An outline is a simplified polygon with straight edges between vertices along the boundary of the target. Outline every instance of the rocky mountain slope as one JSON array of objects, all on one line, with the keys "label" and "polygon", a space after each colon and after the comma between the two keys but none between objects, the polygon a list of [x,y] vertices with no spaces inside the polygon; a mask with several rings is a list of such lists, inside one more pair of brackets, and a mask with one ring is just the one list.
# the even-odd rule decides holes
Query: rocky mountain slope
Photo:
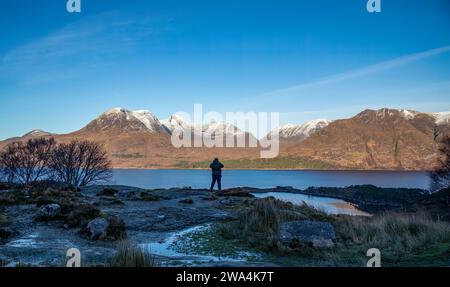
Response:
[{"label": "rocky mountain slope", "polygon": [[380,110],[367,110],[349,119],[335,121],[326,127],[302,142],[285,148],[282,153],[291,156],[297,156],[311,160],[320,160],[339,167],[371,169],[398,169],[419,170],[430,169],[435,165],[437,146],[435,139],[446,129],[447,120],[443,120],[442,114],[428,114],[404,110],[382,109]]}]

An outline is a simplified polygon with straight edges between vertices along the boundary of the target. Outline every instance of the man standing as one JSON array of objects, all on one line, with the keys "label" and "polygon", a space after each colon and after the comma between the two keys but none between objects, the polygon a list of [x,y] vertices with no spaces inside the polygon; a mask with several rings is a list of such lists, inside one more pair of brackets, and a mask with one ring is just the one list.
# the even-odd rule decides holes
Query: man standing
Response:
[{"label": "man standing", "polygon": [[222,172],[222,168],[224,168],[224,165],[220,162],[218,158],[215,158],[213,162],[210,165],[210,167],[212,171],[212,181],[210,191],[212,192],[214,188],[216,182],[217,180],[219,192],[220,190],[221,192],[221,184]]}]

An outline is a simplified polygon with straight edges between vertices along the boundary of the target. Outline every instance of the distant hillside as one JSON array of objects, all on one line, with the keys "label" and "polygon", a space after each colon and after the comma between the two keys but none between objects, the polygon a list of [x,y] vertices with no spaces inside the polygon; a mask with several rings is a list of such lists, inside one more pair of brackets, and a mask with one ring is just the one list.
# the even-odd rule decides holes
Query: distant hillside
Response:
[{"label": "distant hillside", "polygon": [[212,158],[219,157],[225,162],[228,168],[283,169],[300,169],[304,168],[321,169],[339,168],[345,169],[427,170],[434,167],[436,160],[437,140],[441,134],[450,132],[450,113],[422,113],[414,111],[389,109],[373,110],[366,110],[352,118],[333,121],[317,120],[297,125],[290,124],[276,129],[267,135],[278,133],[280,137],[280,156],[274,159],[260,159],[260,148],[175,148],[171,142],[171,134],[177,130],[189,130],[194,138],[206,133],[211,135],[232,134],[235,140],[243,136],[246,143],[252,140],[257,142],[256,138],[228,123],[210,123],[201,127],[196,126],[176,115],[161,121],[151,111],[131,111],[119,108],[115,108],[101,114],[80,130],[67,134],[53,134],[38,130],[33,131],[21,137],[13,138],[0,142],[0,149],[13,141],[24,140],[37,137],[53,137],[59,142],[67,142],[75,139],[96,141],[104,145],[109,154],[115,168],[207,168]]}]

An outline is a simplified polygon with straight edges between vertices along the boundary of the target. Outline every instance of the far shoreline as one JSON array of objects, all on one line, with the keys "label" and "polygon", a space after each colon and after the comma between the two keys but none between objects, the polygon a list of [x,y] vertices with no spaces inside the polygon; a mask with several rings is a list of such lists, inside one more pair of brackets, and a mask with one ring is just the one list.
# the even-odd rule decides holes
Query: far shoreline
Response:
[{"label": "far shoreline", "polygon": [[[302,168],[284,168],[280,169],[272,168],[226,168],[223,170],[236,171],[315,171],[338,172],[400,172],[407,172],[426,173],[433,172],[430,170],[411,170],[389,169],[324,169]],[[207,171],[211,169],[207,168],[180,168],[174,167],[160,168],[152,168],[130,167],[113,167],[112,170],[140,170],[159,171],[157,170],[164,171],[180,171],[184,170],[189,171],[196,171],[194,170],[203,171]]]}]

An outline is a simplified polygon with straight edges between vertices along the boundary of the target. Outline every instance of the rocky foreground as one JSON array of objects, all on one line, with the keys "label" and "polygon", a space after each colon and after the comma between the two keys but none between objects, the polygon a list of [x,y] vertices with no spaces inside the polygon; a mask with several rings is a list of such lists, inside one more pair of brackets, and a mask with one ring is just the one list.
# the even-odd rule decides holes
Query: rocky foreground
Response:
[{"label": "rocky foreground", "polygon": [[[179,256],[175,259],[161,255],[155,256],[160,265],[177,266],[181,265],[260,266],[302,266],[306,265],[323,266],[359,266],[360,259],[334,259],[342,248],[355,253],[356,247],[364,249],[364,245],[353,243],[363,240],[357,236],[356,223],[339,216],[329,216],[306,206],[299,207],[272,199],[258,199],[253,197],[252,193],[272,191],[311,193],[321,196],[329,196],[330,190],[319,189],[302,191],[289,188],[262,190],[250,188],[233,189],[213,194],[206,190],[180,189],[147,190],[123,186],[92,186],[79,189],[53,183],[43,183],[31,188],[2,185],[0,193],[0,266],[65,266],[66,252],[69,248],[77,248],[81,251],[83,266],[109,266],[111,259],[116,253],[117,243],[125,240],[134,245],[152,243],[162,243],[175,233],[193,227],[208,224],[208,229],[174,239],[173,247],[184,254],[194,253],[203,254],[219,254],[219,259],[208,262],[183,261]],[[403,196],[391,197],[385,200],[385,210],[396,206],[400,201],[407,202],[413,213],[419,212],[417,203],[430,198],[417,190],[410,193],[408,200]],[[354,187],[340,190],[336,196],[356,203],[363,201],[359,192],[370,187]],[[443,246],[450,246],[450,227],[446,224],[437,227]],[[247,253],[239,260],[231,260],[223,250],[235,250],[239,246],[240,254]],[[376,201],[373,195],[378,192],[371,187],[370,197],[372,204],[382,205],[382,201]],[[344,234],[350,235],[349,228],[356,232],[352,238],[345,238]],[[440,256],[436,264],[446,264],[444,251],[444,262]],[[431,226],[428,222],[421,219],[421,224]]]}]

